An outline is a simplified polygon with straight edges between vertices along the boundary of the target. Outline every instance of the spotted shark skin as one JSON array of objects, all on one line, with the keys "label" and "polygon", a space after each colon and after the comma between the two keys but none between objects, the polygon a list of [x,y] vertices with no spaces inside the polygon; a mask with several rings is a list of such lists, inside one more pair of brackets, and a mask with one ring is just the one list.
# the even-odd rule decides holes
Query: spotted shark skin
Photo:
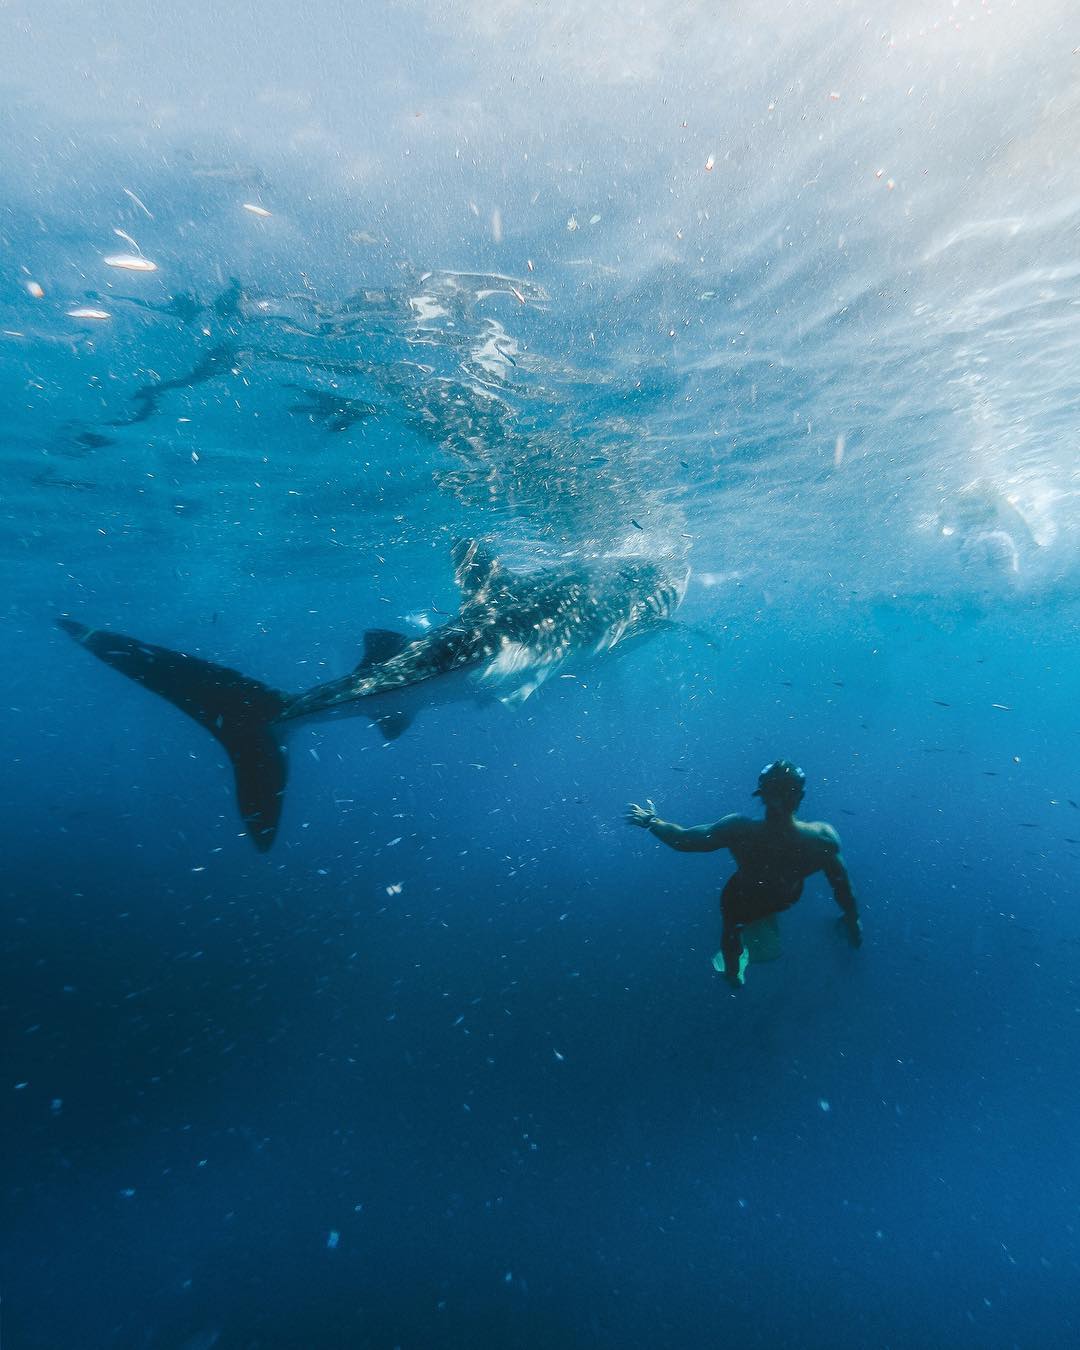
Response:
[{"label": "spotted shark skin", "polygon": [[292,725],[302,720],[324,721],[359,715],[370,719],[388,740],[401,734],[420,710],[462,699],[520,704],[569,658],[598,657],[627,642],[662,630],[683,601],[689,573],[677,564],[629,559],[529,573],[512,572],[476,540],[461,540],[454,546],[453,563],[463,602],[449,622],[415,639],[387,630],[368,630],[360,663],[348,675],[290,696],[231,669],[120,634],[88,627],[65,616],[58,625],[101,660],[171,702],[207,730],[225,747],[234,769],[239,810],[255,847],[264,852],[271,847],[279,824],[287,774],[283,740]]}]

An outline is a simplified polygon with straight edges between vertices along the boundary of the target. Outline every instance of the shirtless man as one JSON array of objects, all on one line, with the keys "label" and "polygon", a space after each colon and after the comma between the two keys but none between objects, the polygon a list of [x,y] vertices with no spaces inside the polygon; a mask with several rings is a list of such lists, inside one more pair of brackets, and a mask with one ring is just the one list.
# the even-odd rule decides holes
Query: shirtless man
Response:
[{"label": "shirtless man", "polygon": [[831,824],[796,820],[795,813],[805,793],[805,773],[790,761],[778,760],[762,769],[754,795],[762,799],[766,813],[763,821],[732,813],[714,824],[686,828],[659,819],[649,799],[644,807],[630,803],[625,820],[648,831],[677,851],[705,852],[728,848],[738,866],[721,895],[723,973],[734,988],[742,986],[748,959],[741,932],[745,926],[789,908],[800,898],[806,877],[823,871],[842,913],[841,920],[852,946],[858,947],[863,939],[858,909],[841,851],[840,838]]}]

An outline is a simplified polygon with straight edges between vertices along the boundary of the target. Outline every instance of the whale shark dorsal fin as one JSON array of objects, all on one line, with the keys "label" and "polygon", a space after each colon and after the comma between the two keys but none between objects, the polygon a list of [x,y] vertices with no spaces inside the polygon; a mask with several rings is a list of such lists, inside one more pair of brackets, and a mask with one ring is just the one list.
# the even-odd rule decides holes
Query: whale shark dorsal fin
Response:
[{"label": "whale shark dorsal fin", "polygon": [[473,599],[488,587],[501,569],[501,564],[494,554],[475,538],[457,540],[453,546],[452,555],[456,581],[466,599]]},{"label": "whale shark dorsal fin", "polygon": [[410,639],[404,634],[391,630],[371,629],[364,632],[363,639],[364,643],[362,656],[354,671],[361,672],[372,668],[395,657],[409,645]]}]

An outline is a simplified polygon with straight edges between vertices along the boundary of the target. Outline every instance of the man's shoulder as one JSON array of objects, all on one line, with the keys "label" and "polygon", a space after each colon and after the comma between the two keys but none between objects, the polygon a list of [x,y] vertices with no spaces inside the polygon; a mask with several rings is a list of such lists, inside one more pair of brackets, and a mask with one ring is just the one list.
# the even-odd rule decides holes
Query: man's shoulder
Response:
[{"label": "man's shoulder", "polygon": [[762,822],[753,817],[746,816],[740,813],[729,813],[721,818],[718,824],[725,826],[756,826],[761,824]]},{"label": "man's shoulder", "polygon": [[806,822],[800,821],[799,827],[803,837],[820,845],[832,852],[838,851],[841,845],[839,834],[831,824],[822,821]]},{"label": "man's shoulder", "polygon": [[715,831],[723,831],[731,833],[744,833],[749,829],[753,829],[760,826],[762,822],[736,812],[721,817],[711,828]]}]

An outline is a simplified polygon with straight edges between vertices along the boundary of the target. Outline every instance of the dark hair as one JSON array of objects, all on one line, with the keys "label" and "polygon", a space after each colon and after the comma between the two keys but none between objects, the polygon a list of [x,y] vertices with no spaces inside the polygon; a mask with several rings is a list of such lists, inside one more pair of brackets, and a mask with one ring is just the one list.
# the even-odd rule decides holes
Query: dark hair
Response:
[{"label": "dark hair", "polygon": [[799,805],[805,792],[806,777],[804,772],[790,760],[776,760],[765,766],[759,775],[757,789],[753,795],[761,797],[793,809]]}]

